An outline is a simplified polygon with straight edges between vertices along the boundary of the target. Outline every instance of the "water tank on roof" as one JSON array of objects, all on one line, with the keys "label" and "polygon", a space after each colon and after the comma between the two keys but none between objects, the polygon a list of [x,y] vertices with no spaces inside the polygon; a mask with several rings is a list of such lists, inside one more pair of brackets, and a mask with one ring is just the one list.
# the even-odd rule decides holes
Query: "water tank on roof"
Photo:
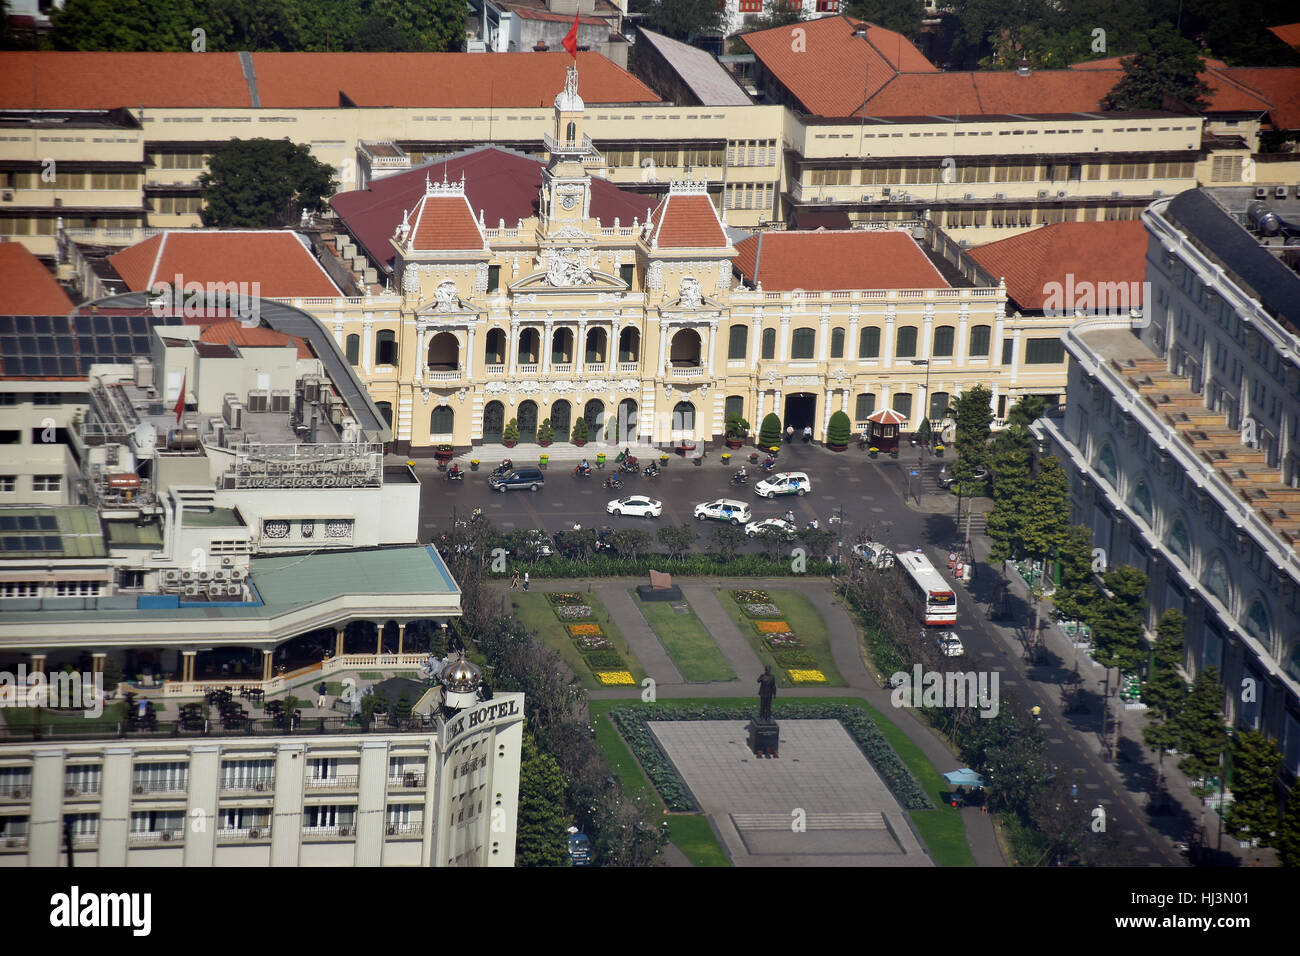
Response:
[{"label": "water tank on roof", "polygon": [[1269,207],[1266,203],[1255,201],[1248,206],[1247,214],[1251,227],[1263,235],[1275,235],[1281,228],[1281,220]]},{"label": "water tank on roof", "polygon": [[157,440],[157,433],[155,427],[148,423],[142,422],[134,429],[131,439],[131,444],[137,457],[141,458],[150,457],[154,450]]}]

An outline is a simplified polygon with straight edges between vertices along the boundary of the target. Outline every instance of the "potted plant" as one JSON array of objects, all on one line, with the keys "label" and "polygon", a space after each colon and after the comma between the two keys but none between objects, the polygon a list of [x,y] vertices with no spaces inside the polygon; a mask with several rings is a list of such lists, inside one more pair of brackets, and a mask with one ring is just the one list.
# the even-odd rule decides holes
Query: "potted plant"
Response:
[{"label": "potted plant", "polygon": [[900,456],[900,450],[896,448],[890,452],[890,457],[897,460]]},{"label": "potted plant", "polygon": [[757,452],[749,454],[749,460],[751,464],[757,463],[759,459],[759,456]]},{"label": "potted plant", "polygon": [[520,435],[517,420],[514,417],[507,422],[503,432],[502,443],[507,448],[513,448],[517,443]]},{"label": "potted plant", "polygon": [[587,442],[589,434],[589,428],[585,418],[579,417],[573,425],[571,432],[571,443],[578,447],[584,446]]},{"label": "potted plant", "polygon": [[543,447],[549,446],[554,441],[554,430],[549,417],[542,422],[537,433],[538,444]]},{"label": "potted plant", "polygon": [[660,453],[659,458],[660,468],[667,468],[669,461],[669,455],[666,453]]},{"label": "potted plant", "polygon": [[770,448],[774,446],[779,446],[781,438],[781,426],[779,417],[774,413],[768,413],[762,420],[759,437],[759,446],[763,448]]},{"label": "potted plant", "polygon": [[728,448],[733,449],[739,449],[751,426],[741,415],[734,415],[727,419],[725,427],[726,436],[725,441]]},{"label": "potted plant", "polygon": [[435,456],[440,465],[444,465],[454,457],[454,449],[452,445],[447,443],[440,443],[435,448]]},{"label": "potted plant", "polygon": [[831,415],[827,425],[826,438],[826,446],[833,451],[842,452],[847,448],[851,437],[851,423],[847,414],[841,410],[837,410]]},{"label": "potted plant", "polygon": [[470,466],[472,471],[477,471],[479,468],[480,460],[476,458],[472,458],[470,462]]},{"label": "potted plant", "polygon": [[549,463],[549,454],[544,453],[539,456],[539,468],[546,469]]},{"label": "potted plant", "polygon": [[721,456],[721,461],[723,466],[725,467],[729,464],[731,457],[732,457],[730,453],[726,453],[724,452]]},{"label": "potted plant", "polygon": [[607,457],[604,452],[601,452],[596,455],[598,469],[603,469],[606,463]]},{"label": "potted plant", "polygon": [[944,445],[938,442],[934,447],[934,453],[936,457],[942,458],[944,455]]},{"label": "potted plant", "polygon": [[874,459],[878,457],[879,448],[875,446],[872,446],[868,448],[870,458]]}]

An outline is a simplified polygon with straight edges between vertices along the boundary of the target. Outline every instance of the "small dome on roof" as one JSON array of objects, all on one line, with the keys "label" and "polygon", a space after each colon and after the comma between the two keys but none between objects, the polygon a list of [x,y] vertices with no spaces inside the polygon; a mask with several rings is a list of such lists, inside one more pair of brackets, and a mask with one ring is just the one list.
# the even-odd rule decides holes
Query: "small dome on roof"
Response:
[{"label": "small dome on roof", "polygon": [[447,691],[468,693],[476,691],[482,683],[482,674],[478,667],[460,655],[447,663],[442,672],[441,679]]}]

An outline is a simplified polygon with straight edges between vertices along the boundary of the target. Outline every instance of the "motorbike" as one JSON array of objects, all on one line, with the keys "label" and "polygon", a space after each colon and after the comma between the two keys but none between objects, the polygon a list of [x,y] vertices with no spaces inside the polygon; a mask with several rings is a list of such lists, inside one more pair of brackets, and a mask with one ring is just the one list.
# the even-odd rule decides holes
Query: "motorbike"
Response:
[{"label": "motorbike", "polygon": [[635,457],[626,461],[620,466],[620,470],[624,473],[634,475],[640,472]]},{"label": "motorbike", "polygon": [[590,477],[592,470],[589,466],[585,468],[581,465],[577,465],[574,469],[572,473],[574,477],[579,477],[583,478]]},{"label": "motorbike", "polygon": [[616,474],[610,476],[605,480],[604,485],[605,488],[614,489],[618,489],[622,488],[623,484],[620,478]]},{"label": "motorbike", "polygon": [[512,460],[507,458],[501,462],[499,466],[491,473],[491,477],[498,478],[510,473],[514,468]]},{"label": "motorbike", "polygon": [[661,472],[656,464],[651,464],[644,469],[642,473],[645,477],[652,478],[657,478]]},{"label": "motorbike", "polygon": [[774,468],[776,464],[776,459],[769,455],[763,462],[761,466],[764,472],[771,472]]},{"label": "motorbike", "polygon": [[458,468],[454,468],[447,471],[444,476],[445,480],[450,481],[463,481],[465,473]]},{"label": "motorbike", "polygon": [[731,483],[739,485],[745,485],[748,481],[748,476],[743,472],[737,471],[731,478]]}]

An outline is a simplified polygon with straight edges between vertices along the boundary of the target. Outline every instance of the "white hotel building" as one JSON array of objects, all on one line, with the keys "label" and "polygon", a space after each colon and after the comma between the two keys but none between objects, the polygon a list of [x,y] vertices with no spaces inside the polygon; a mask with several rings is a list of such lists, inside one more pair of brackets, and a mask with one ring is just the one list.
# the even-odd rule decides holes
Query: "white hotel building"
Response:
[{"label": "white hotel building", "polygon": [[1034,430],[1071,471],[1075,519],[1090,525],[1111,566],[1130,564],[1150,575],[1148,628],[1171,606],[1188,615],[1185,665],[1189,678],[1213,665],[1224,680],[1224,712],[1234,727],[1262,729],[1278,741],[1291,780],[1300,772],[1300,297],[1295,224],[1300,224],[1300,202],[1266,197],[1275,217],[1249,212],[1257,190],[1248,187],[1190,191],[1152,204],[1142,215],[1150,235],[1147,268],[1150,324],[1098,317],[1077,322],[1062,335],[1071,360],[1065,418],[1039,420]]}]

